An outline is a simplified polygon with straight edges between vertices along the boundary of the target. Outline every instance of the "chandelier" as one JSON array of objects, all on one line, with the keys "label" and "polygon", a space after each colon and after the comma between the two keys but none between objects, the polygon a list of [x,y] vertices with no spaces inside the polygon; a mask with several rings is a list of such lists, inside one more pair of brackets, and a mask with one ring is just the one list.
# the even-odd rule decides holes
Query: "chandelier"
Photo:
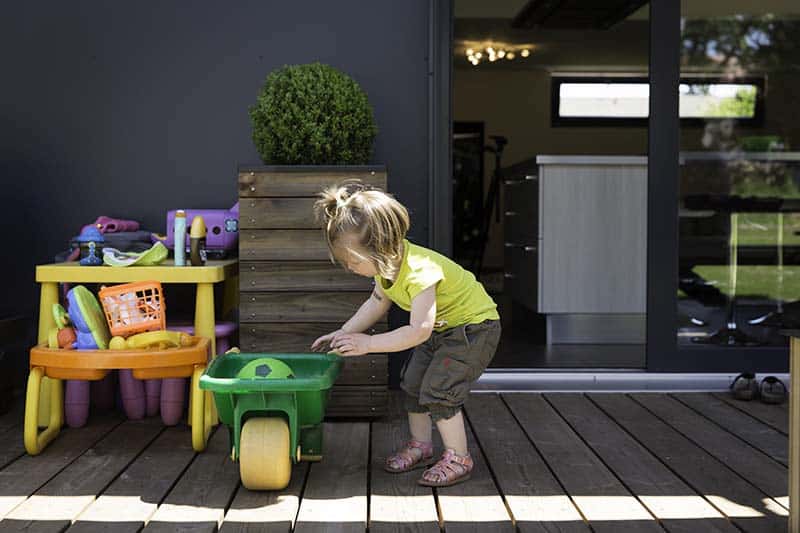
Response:
[{"label": "chandelier", "polygon": [[511,61],[520,58],[527,58],[530,56],[533,46],[525,44],[514,44],[492,43],[470,43],[468,42],[464,44],[465,48],[465,53],[467,61],[476,66],[482,62]]}]

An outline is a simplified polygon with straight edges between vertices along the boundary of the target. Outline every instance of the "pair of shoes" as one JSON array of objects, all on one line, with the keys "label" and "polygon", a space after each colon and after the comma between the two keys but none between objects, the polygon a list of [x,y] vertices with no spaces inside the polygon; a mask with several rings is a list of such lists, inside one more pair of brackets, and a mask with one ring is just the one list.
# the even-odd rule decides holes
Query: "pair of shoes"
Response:
[{"label": "pair of shoes", "polygon": [[388,472],[393,473],[400,473],[428,466],[433,458],[433,443],[414,440],[413,439],[406,442],[403,447],[387,458],[383,468]]},{"label": "pair of shoes", "polygon": [[734,380],[729,387],[734,397],[739,400],[748,401],[755,399],[760,398],[762,402],[769,404],[779,404],[785,401],[787,390],[785,384],[779,379],[774,376],[767,376],[759,384],[754,374],[749,372],[745,372],[738,375]]}]

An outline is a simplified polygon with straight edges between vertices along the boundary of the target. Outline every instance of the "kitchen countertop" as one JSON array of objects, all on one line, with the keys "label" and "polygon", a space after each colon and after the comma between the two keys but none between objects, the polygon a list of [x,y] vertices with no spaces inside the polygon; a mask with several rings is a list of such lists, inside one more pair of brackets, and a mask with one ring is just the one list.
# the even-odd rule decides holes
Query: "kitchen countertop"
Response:
[{"label": "kitchen countertop", "polygon": [[[540,165],[630,165],[634,166],[647,165],[648,160],[647,156],[639,155],[538,155],[535,162]],[[688,161],[724,161],[739,160],[800,162],[800,152],[709,152],[687,151],[679,154],[681,163]]]}]

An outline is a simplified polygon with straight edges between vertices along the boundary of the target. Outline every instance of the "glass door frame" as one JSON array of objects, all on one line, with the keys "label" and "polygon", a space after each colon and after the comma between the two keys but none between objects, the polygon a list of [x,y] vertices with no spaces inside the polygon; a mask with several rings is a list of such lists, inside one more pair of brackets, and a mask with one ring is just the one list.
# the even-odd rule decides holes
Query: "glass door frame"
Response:
[{"label": "glass door frame", "polygon": [[674,0],[650,0],[650,91],[648,135],[648,193],[647,264],[646,369],[651,372],[736,373],[743,371],[779,373],[788,372],[788,348],[770,347],[749,347],[679,346],[677,340],[678,220],[680,126],[678,108],[678,86],[680,75],[681,37],[681,3]]}]

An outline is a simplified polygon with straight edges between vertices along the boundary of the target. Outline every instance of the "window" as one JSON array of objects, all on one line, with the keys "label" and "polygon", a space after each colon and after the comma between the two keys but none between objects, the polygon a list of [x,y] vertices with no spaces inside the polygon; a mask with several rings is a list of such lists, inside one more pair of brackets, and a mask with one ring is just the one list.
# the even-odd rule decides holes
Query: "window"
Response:
[{"label": "window", "polygon": [[[627,126],[646,127],[649,113],[649,84],[647,78],[637,77],[592,78],[582,77],[552,77],[552,126]],[[700,77],[683,77],[679,86],[679,111],[683,125],[704,125],[706,120],[731,119],[743,124],[756,126],[761,123],[763,112],[764,78],[745,78],[729,79]]]}]

